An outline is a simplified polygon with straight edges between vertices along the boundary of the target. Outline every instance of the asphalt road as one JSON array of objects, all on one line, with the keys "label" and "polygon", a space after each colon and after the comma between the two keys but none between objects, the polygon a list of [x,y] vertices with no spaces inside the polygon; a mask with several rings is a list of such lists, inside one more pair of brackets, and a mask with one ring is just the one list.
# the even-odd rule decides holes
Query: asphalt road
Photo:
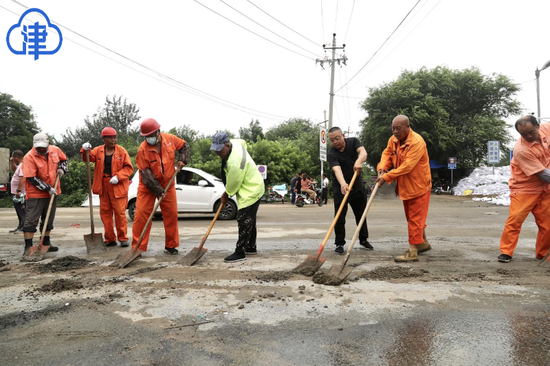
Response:
[{"label": "asphalt road", "polygon": [[[162,220],[154,220],[149,251],[125,269],[114,269],[107,266],[126,249],[115,247],[100,255],[86,255],[83,236],[89,233],[88,208],[58,209],[52,241],[61,251],[47,254],[44,262],[27,264],[19,262],[24,244],[21,236],[6,233],[15,226],[14,210],[0,209],[0,354],[5,365],[332,365],[548,365],[550,358],[550,268],[539,267],[534,255],[535,225],[531,216],[524,225],[514,260],[508,264],[497,263],[499,238],[509,209],[472,201],[469,197],[432,196],[427,231],[433,249],[412,264],[397,264],[391,259],[407,248],[405,221],[401,202],[386,188],[375,199],[368,216],[370,239],[375,251],[353,249],[349,264],[355,269],[341,286],[323,286],[291,270],[316,252],[332,221],[333,206],[297,208],[287,204],[261,204],[258,216],[258,255],[239,263],[227,264],[222,259],[233,250],[237,235],[236,221],[218,221],[204,246],[210,251],[192,268],[176,263],[181,256],[164,255]],[[179,224],[182,255],[198,245],[213,215],[180,217]],[[321,271],[341,262],[342,256],[335,254],[331,236],[322,256],[327,259]],[[354,232],[353,217],[348,213],[348,241]]]}]

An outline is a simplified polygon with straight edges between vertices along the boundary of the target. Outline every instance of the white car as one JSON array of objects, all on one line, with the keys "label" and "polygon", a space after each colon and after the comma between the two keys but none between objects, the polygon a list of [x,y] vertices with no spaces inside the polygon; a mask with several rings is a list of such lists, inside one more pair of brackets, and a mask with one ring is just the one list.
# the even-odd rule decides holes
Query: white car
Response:
[{"label": "white car", "polygon": [[[219,206],[221,197],[225,190],[222,180],[208,173],[196,168],[185,167],[177,174],[175,188],[176,188],[178,213],[215,213]],[[128,216],[133,222],[134,216],[140,175],[138,171],[132,178],[128,194]],[[230,197],[226,205],[220,212],[219,219],[224,220],[235,219],[238,208],[237,203],[234,197]],[[159,205],[158,213],[161,214]]]}]

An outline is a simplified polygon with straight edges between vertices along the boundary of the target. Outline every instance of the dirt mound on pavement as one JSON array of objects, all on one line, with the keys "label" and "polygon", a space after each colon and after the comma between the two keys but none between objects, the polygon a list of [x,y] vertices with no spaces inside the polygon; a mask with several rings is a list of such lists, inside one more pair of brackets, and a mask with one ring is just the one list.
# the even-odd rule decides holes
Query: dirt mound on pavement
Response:
[{"label": "dirt mound on pavement", "polygon": [[91,261],[73,256],[66,256],[61,258],[53,260],[52,262],[42,265],[37,268],[37,271],[41,273],[52,272],[60,272],[69,270],[73,270],[83,268],[89,265]]},{"label": "dirt mound on pavement", "polygon": [[368,272],[362,274],[359,278],[370,280],[386,280],[407,278],[424,276],[425,274],[430,272],[423,269],[415,268],[411,268],[396,266],[392,266],[390,267],[380,267]]},{"label": "dirt mound on pavement", "polygon": [[59,293],[61,292],[81,289],[85,286],[79,281],[67,279],[59,279],[52,282],[41,287],[36,289],[36,291],[41,292]]}]

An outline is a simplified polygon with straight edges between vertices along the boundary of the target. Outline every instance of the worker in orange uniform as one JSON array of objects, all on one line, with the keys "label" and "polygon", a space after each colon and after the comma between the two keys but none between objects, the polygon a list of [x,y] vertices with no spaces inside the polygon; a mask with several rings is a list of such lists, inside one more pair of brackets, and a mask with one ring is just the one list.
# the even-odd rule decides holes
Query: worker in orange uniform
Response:
[{"label": "worker in orange uniform", "polygon": [[[169,254],[178,254],[179,241],[177,199],[174,181],[164,194],[166,186],[175,173],[175,152],[178,151],[177,168],[183,167],[188,163],[189,155],[189,145],[185,140],[173,135],[160,132],[160,125],[154,118],[147,118],[140,123],[141,135],[145,137],[138,150],[136,158],[136,163],[140,175],[133,228],[132,248],[136,247],[142,232],[155,204],[155,200],[162,198],[160,205],[162,213],[165,232],[165,252]],[[149,225],[139,247],[140,250],[146,251],[151,227]]]},{"label": "worker in orange uniform", "polygon": [[422,137],[411,129],[409,118],[404,115],[397,115],[392,122],[392,131],[393,135],[389,140],[387,146],[381,155],[381,160],[377,166],[378,176],[376,183],[380,186],[397,180],[396,191],[403,203],[408,226],[409,248],[403,255],[394,257],[395,262],[407,262],[418,261],[418,254],[432,249],[426,237],[425,230],[431,191],[431,175],[426,144]]},{"label": "worker in orange uniform", "polygon": [[[40,233],[47,224],[43,245],[49,246],[48,251],[53,252],[58,250],[58,247],[52,246],[50,240],[50,233],[53,228],[53,222],[55,217],[57,197],[61,192],[60,183],[55,190],[55,184],[57,176],[61,177],[68,172],[68,167],[67,158],[63,151],[57,147],[49,144],[48,136],[44,133],[39,133],[33,136],[33,148],[27,153],[23,159],[23,173],[25,180],[25,187],[27,198],[25,219],[23,227],[23,231],[25,243],[25,253],[33,244],[33,239],[38,223],[41,218]],[[48,223],[44,223],[50,201],[54,195]]]},{"label": "worker in orange uniform", "polygon": [[[85,162],[87,158],[86,150],[89,154],[90,161],[95,163],[93,186],[93,193],[100,196],[100,216],[104,226],[106,246],[117,246],[117,236],[121,247],[127,247],[128,245],[126,209],[128,197],[129,179],[133,172],[133,167],[128,153],[124,148],[117,144],[117,132],[112,127],[105,127],[102,131],[101,136],[105,144],[93,148],[89,142],[84,143],[80,151]],[[115,232],[113,222],[113,215],[116,228],[116,235]]]},{"label": "worker in orange uniform", "polygon": [[517,245],[522,225],[528,214],[532,212],[539,230],[536,240],[535,254],[537,259],[542,259],[547,253],[550,247],[550,131],[550,123],[539,124],[536,117],[529,115],[516,120],[515,127],[521,136],[515,144],[511,164],[511,177],[509,181],[510,197],[509,215],[504,228],[500,243],[500,249],[501,253],[498,257],[498,261],[506,263],[512,260],[514,250]]}]

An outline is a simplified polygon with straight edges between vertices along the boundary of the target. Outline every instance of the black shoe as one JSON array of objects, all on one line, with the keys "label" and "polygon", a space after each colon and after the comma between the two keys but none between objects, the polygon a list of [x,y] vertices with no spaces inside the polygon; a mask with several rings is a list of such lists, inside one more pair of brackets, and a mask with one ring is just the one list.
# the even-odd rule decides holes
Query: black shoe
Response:
[{"label": "black shoe", "polygon": [[[129,245],[128,241],[122,241],[121,243],[120,241],[120,246],[123,247],[128,247]],[[116,246],[116,243],[115,244]]]},{"label": "black shoe", "polygon": [[116,246],[118,244],[115,242],[106,242],[108,241],[104,242],[105,246],[108,247]]},{"label": "black shoe", "polygon": [[59,248],[51,245],[49,245],[48,252],[57,252]]},{"label": "black shoe", "polygon": [[512,257],[508,255],[504,254],[502,254],[498,256],[498,261],[500,262],[507,263],[511,261],[512,259]]},{"label": "black shoe", "polygon": [[256,255],[257,253],[257,249],[255,248],[246,248],[245,250],[245,254],[248,255]]},{"label": "black shoe", "polygon": [[344,246],[336,246],[335,251],[335,253],[340,254],[344,254]]},{"label": "black shoe", "polygon": [[178,254],[178,250],[175,248],[171,248],[165,247],[165,252],[169,254],[174,255]]},{"label": "black shoe", "polygon": [[365,242],[360,242],[360,248],[368,250],[372,250],[374,249],[372,245],[368,242],[368,240],[363,241]]},{"label": "black shoe", "polygon": [[32,246],[33,245],[25,245],[24,253],[26,253]]},{"label": "black shoe", "polygon": [[16,229],[10,230],[9,233],[15,233],[18,229],[17,227]]},{"label": "black shoe", "polygon": [[242,261],[246,259],[245,252],[243,251],[235,251],[234,253],[224,259],[225,262],[233,262]]}]

